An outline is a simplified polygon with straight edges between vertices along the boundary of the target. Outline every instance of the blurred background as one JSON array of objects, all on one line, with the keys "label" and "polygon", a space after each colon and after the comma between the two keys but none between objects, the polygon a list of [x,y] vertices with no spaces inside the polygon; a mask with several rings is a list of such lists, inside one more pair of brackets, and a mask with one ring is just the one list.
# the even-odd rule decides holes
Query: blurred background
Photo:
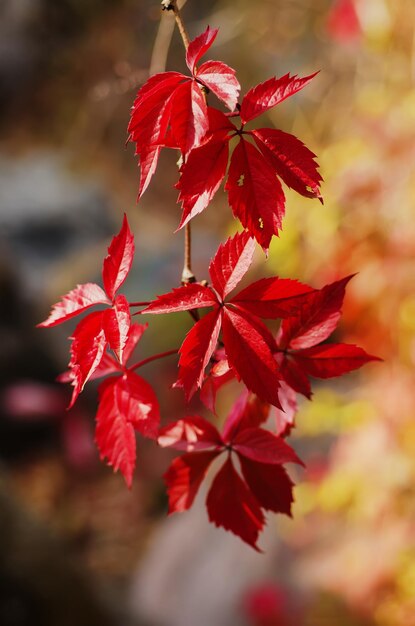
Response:
[{"label": "blurred background", "polygon": [[[182,12],[192,38],[208,25],[221,28],[210,55],[236,68],[243,91],[273,75],[322,71],[309,87],[274,109],[262,121],[299,136],[318,156],[323,178],[324,206],[287,191],[287,213],[281,237],[273,243],[267,262],[259,252],[251,276],[277,275],[297,278],[318,287],[343,275],[359,272],[349,285],[338,339],[356,343],[385,360],[339,380],[315,384],[314,402],[302,401],[291,443],[308,466],[298,474],[293,520],[271,515],[260,543],[266,554],[259,555],[230,534],[209,525],[201,496],[192,511],[168,519],[162,476],[170,455],[144,440],[138,441],[138,469],[131,493],[121,478],[99,462],[92,438],[97,389],[91,383],[70,413],[65,410],[71,392],[54,381],[67,365],[71,323],[48,331],[35,329],[54,301],[78,283],[100,281],[101,264],[112,234],[118,231],[125,210],[136,235],[136,260],[124,292],[133,300],[147,300],[179,283],[182,263],[182,232],[172,237],[181,213],[172,186],[177,178],[176,155],[166,150],[152,184],[137,207],[138,171],[131,146],[124,148],[129,111],[137,89],[151,73],[167,69],[185,70],[182,46],[170,14],[161,15],[158,0],[1,0],[0,13],[0,625],[5,626],[395,626],[415,626],[415,97],[415,2],[409,0],[188,0]],[[196,276],[204,279],[208,262],[218,243],[235,228],[222,191],[205,213],[193,221]],[[180,392],[167,389],[175,379],[176,365],[165,359],[142,370],[159,393],[164,420],[182,417],[186,411]],[[139,358],[177,346],[189,325],[185,315],[154,320],[139,346]],[[225,415],[235,389],[231,387],[219,397],[219,415]]]}]

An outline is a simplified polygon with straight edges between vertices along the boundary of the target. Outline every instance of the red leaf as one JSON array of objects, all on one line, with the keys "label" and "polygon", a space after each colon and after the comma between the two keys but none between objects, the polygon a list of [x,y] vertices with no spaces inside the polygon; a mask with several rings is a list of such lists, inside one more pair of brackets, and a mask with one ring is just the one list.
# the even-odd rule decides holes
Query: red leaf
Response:
[{"label": "red leaf", "polygon": [[274,170],[255,147],[242,138],[232,154],[227,181],[224,189],[228,191],[228,198],[234,214],[263,248],[267,249],[273,235],[277,235],[280,230],[285,209],[285,198],[280,184],[275,175]]},{"label": "red leaf", "polygon": [[197,78],[217,96],[232,111],[235,109],[238,99],[240,91],[240,85],[235,75],[235,70],[223,63],[218,61],[207,61],[200,66],[196,73]]},{"label": "red leaf", "polygon": [[258,551],[257,542],[258,536],[264,525],[265,521],[263,513],[254,497],[237,473],[230,458],[228,458],[216,476],[209,491],[206,502],[209,518],[216,526],[229,530]]},{"label": "red leaf", "polygon": [[173,135],[180,149],[184,155],[187,155],[191,149],[200,145],[208,130],[209,126],[206,101],[199,85],[194,81],[189,80],[176,88],[174,97],[172,103],[173,114],[170,121]]},{"label": "red leaf", "polygon": [[291,462],[303,465],[302,461],[298,457],[292,448],[281,438],[266,430],[259,428],[246,428],[238,431],[238,432],[231,443],[232,447],[238,454],[248,458],[259,463],[280,464]]},{"label": "red leaf", "polygon": [[113,238],[108,250],[108,254],[103,263],[103,281],[106,293],[110,299],[113,299],[116,292],[121,286],[130,270],[133,260],[135,247],[134,244],[134,238],[129,227],[126,215],[124,213],[124,219],[120,233]]},{"label": "red leaf", "polygon": [[231,441],[240,429],[257,427],[268,419],[270,408],[269,403],[263,401],[254,394],[245,389],[237,399],[227,417],[223,428],[223,432],[222,436],[224,441]]},{"label": "red leaf", "polygon": [[276,170],[277,175],[281,177],[287,186],[293,189],[305,197],[314,197],[321,198],[320,189],[320,182],[322,178],[317,169],[318,165],[315,159],[316,155],[307,148],[301,141],[291,134],[275,129],[264,128],[251,131],[256,143],[264,156]]},{"label": "red leaf", "polygon": [[273,77],[251,89],[243,99],[240,112],[241,120],[243,124],[253,119],[299,91],[311,81],[317,73],[301,78],[287,74],[279,78]]},{"label": "red leaf", "polygon": [[204,32],[191,41],[186,51],[186,62],[189,69],[193,74],[194,72],[195,66],[203,55],[207,52],[213,43],[218,33],[218,29],[212,29],[208,26]]},{"label": "red leaf", "polygon": [[175,387],[183,387],[186,399],[189,400],[195,392],[197,387],[201,387],[205,369],[216,347],[220,331],[222,314],[220,308],[210,312],[204,317],[196,323],[186,336],[180,349],[179,374]]},{"label": "red leaf", "polygon": [[255,243],[247,231],[242,233],[237,233],[233,237],[229,237],[225,243],[220,245],[214,257],[209,266],[209,273],[214,287],[223,300],[236,286],[242,279],[251,264],[255,248]]},{"label": "red leaf", "polygon": [[183,450],[187,452],[199,451],[214,447],[223,447],[222,439],[217,430],[211,423],[199,416],[189,416],[185,418],[172,423],[161,429],[159,433],[158,442],[161,447],[172,447],[178,450]]},{"label": "red leaf", "polygon": [[120,363],[124,363],[123,352],[126,345],[130,328],[131,320],[129,304],[124,295],[117,295],[114,300],[113,307],[104,311],[103,320],[103,324],[105,335],[110,347],[115,353]]},{"label": "red leaf", "polygon": [[139,199],[146,190],[156,170],[159,156],[162,147],[158,145],[152,145],[150,144],[142,149],[139,153],[140,163],[140,179],[139,190],[137,200],[138,201]]},{"label": "red leaf", "polygon": [[255,393],[262,399],[280,408],[278,396],[279,377],[277,364],[267,341],[268,330],[264,327],[265,331],[261,332],[260,321],[252,318],[248,313],[232,310],[226,306],[223,318],[223,335],[226,353],[229,363],[248,388]]},{"label": "red leaf", "polygon": [[292,490],[293,484],[283,467],[273,464],[256,463],[244,457],[240,457],[242,473],[249,488],[262,508],[277,513],[282,513],[291,516],[291,506],[293,502],[293,497]]},{"label": "red leaf", "polygon": [[287,319],[282,322],[278,340],[279,348],[286,348],[299,349],[311,347],[323,341],[334,331],[341,316],[341,309],[345,293],[345,289],[352,276],[348,276],[325,287],[318,291],[311,292],[296,315]]},{"label": "red leaf", "polygon": [[122,363],[124,366],[132,355],[137,345],[148,326],[148,324],[134,324],[130,326],[128,334],[127,341],[124,347]]},{"label": "red leaf", "polygon": [[97,304],[111,304],[102,288],[94,283],[89,283],[78,286],[62,297],[61,301],[54,305],[48,319],[36,326],[40,327],[51,327],[61,323],[77,315],[91,307]]},{"label": "red leaf", "polygon": [[185,454],[175,459],[172,463],[167,471],[164,475],[169,499],[169,514],[177,512],[183,512],[191,507],[201,484],[212,461],[219,453],[211,450],[210,452],[200,452],[192,454]]},{"label": "red leaf", "polygon": [[85,385],[99,365],[103,357],[107,342],[103,328],[103,311],[91,313],[80,322],[74,332],[72,339],[73,339],[70,351],[71,355],[69,366],[72,372],[74,388],[70,404],[68,408],[71,408]]},{"label": "red leaf", "polygon": [[119,381],[118,385],[121,392],[120,399],[120,404],[136,430],[146,437],[154,439],[157,438],[160,418],[158,401],[152,386],[144,379],[139,376],[134,372],[128,371]]},{"label": "red leaf", "polygon": [[115,471],[120,470],[124,477],[128,486],[131,487],[136,458],[136,443],[133,425],[129,420],[129,415],[124,413],[122,405],[118,400],[119,395],[118,378],[112,378],[103,382],[99,389],[100,400],[96,417],[96,441],[100,454],[101,459],[107,457],[109,465],[113,467]]},{"label": "red leaf", "polygon": [[377,357],[368,354],[361,348],[355,345],[341,344],[326,344],[305,349],[291,355],[295,362],[299,366],[309,375],[318,378],[327,378],[336,377],[359,368],[368,362],[382,360]]},{"label": "red leaf", "polygon": [[204,210],[211,201],[218,189],[225,175],[228,161],[229,151],[228,141],[221,138],[217,140],[214,138],[191,151],[181,169],[181,176],[176,186],[180,191],[178,199],[182,204],[183,211],[179,227],[182,228],[191,219]]},{"label": "red leaf", "polygon": [[273,319],[286,317],[298,311],[308,294],[316,291],[309,286],[295,280],[273,277],[261,279],[253,283],[233,297],[230,302],[236,304],[243,309],[263,318]]},{"label": "red leaf", "polygon": [[[90,376],[88,380],[91,381],[113,373],[118,373],[122,371],[120,363],[107,353],[104,353],[102,358],[99,364],[94,371]],[[57,376],[56,380],[61,383],[69,383],[73,384],[75,378],[73,370],[69,370],[64,372]]]},{"label": "red leaf", "polygon": [[174,289],[169,293],[160,296],[147,307],[141,313],[159,314],[177,312],[218,305],[218,301],[213,291],[209,288],[196,283],[191,283],[184,286]]},{"label": "red leaf", "polygon": [[137,149],[139,153],[149,145],[162,145],[164,136],[167,130],[170,115],[171,105],[171,98],[174,93],[177,86],[185,80],[189,81],[189,78],[178,72],[164,72],[153,76],[142,86],[138,92],[132,108],[131,118],[128,127],[128,132],[132,140],[137,143]]}]

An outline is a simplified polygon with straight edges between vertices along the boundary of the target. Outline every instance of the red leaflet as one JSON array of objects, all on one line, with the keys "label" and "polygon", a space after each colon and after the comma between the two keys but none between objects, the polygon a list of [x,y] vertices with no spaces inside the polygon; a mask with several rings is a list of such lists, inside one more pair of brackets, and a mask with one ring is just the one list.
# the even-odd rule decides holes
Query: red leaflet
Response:
[{"label": "red leaflet", "polygon": [[72,337],[71,356],[69,364],[73,377],[73,383],[74,388],[69,408],[71,408],[88,380],[99,365],[105,352],[107,341],[103,327],[103,312],[94,312],[85,317],[78,325]]},{"label": "red leaflet", "polygon": [[114,237],[108,249],[108,254],[103,263],[103,281],[105,290],[112,301],[116,293],[123,283],[131,268],[135,251],[134,238],[130,230],[125,213],[123,223],[119,234]]},{"label": "red leaflet", "polygon": [[231,111],[235,110],[240,90],[240,86],[233,69],[221,62],[215,61],[207,61],[200,66],[196,73],[197,79],[203,82],[203,84],[221,100],[222,100]]},{"label": "red leaflet", "polygon": [[334,331],[341,316],[341,309],[347,284],[353,276],[351,275],[326,286],[320,290],[314,290],[304,299],[301,307],[296,315],[283,321],[279,335],[278,342],[281,348],[289,345],[293,349],[307,348],[323,341]]},{"label": "red leaflet", "polygon": [[294,281],[274,279],[267,279],[267,283],[257,282],[233,297],[229,302],[222,301],[236,286],[249,268],[254,251],[254,243],[247,232],[237,234],[220,246],[209,267],[213,288],[195,284],[187,285],[159,297],[141,313],[164,313],[213,306],[214,310],[196,323],[186,337],[180,349],[179,376],[176,386],[183,387],[187,400],[202,386],[204,371],[215,349],[222,325],[224,346],[229,365],[243,382],[263,400],[279,407],[278,394],[279,381],[278,366],[274,358],[275,340],[257,315],[272,318],[297,311],[304,295],[310,292],[311,288]]},{"label": "red leaflet", "polygon": [[273,235],[277,235],[282,226],[282,220],[285,210],[285,198],[280,184],[271,165],[254,146],[242,138],[233,153],[225,189],[228,193],[229,202],[235,216],[240,220],[242,224],[264,249],[268,248]]},{"label": "red leaflet", "polygon": [[209,518],[215,525],[231,531],[258,551],[257,542],[258,536],[264,525],[265,519],[259,504],[247,486],[237,473],[229,457],[216,476],[209,491],[206,502]]},{"label": "red leaflet", "polygon": [[324,344],[299,351],[291,356],[297,364],[306,373],[311,376],[324,379],[341,375],[359,368],[368,362],[375,360],[382,360],[377,357],[371,356],[358,346],[346,344]]},{"label": "red leaflet", "polygon": [[155,437],[157,432],[159,421],[159,412],[157,400],[151,386],[143,379],[131,371],[121,377],[111,378],[104,381],[99,388],[100,401],[97,414],[96,441],[102,459],[106,456],[109,464],[113,467],[115,471],[120,470],[124,477],[128,486],[131,487],[136,458],[136,444],[134,430],[139,430],[144,436]]},{"label": "red leaflet", "polygon": [[222,447],[222,439],[216,428],[209,422],[198,416],[189,416],[184,419],[180,420],[161,429],[158,438],[158,442],[161,447],[170,447],[188,452],[195,452],[214,447]]},{"label": "red leaflet", "polygon": [[223,339],[228,360],[230,364],[248,388],[255,393],[262,399],[280,408],[278,395],[279,381],[279,374],[276,361],[264,335],[259,329],[260,320],[257,320],[254,326],[248,313],[238,312],[226,307],[223,322]]},{"label": "red leaflet", "polygon": [[222,349],[216,351],[212,357],[212,360],[216,361],[204,381],[200,391],[200,399],[207,408],[216,414],[215,406],[216,400],[216,395],[219,389],[226,383],[234,378],[235,374],[230,368],[225,356],[225,351]]},{"label": "red leaflet", "polygon": [[315,77],[317,73],[301,78],[287,74],[279,78],[274,77],[254,87],[244,96],[241,107],[240,114],[243,125],[268,110],[299,91],[304,87]]},{"label": "red leaflet", "polygon": [[253,240],[246,231],[241,234],[228,239],[225,244],[221,244],[209,266],[209,272],[212,282],[220,297],[223,299],[236,287],[250,267],[255,249],[255,244]]},{"label": "red leaflet", "polygon": [[239,307],[262,318],[271,319],[284,318],[296,311],[300,308],[302,304],[315,290],[308,286],[295,280],[274,277],[261,279],[253,283],[239,293],[231,301],[237,303]]},{"label": "red leaflet", "polygon": [[190,43],[187,50],[186,61],[191,73],[191,77],[175,72],[167,72],[151,77],[139,91],[134,103],[128,128],[129,138],[136,143],[136,153],[140,158],[141,170],[139,196],[144,192],[156,168],[160,149],[162,146],[179,148],[185,157],[193,149],[201,144],[209,129],[209,119],[204,88],[211,91],[233,111],[236,105],[240,89],[234,70],[223,63],[212,61],[204,63],[197,69],[196,64],[211,46],[217,34],[217,30],[213,30],[208,27],[205,32]]},{"label": "red leaflet", "polygon": [[164,479],[166,483],[169,502],[169,514],[177,512],[182,512],[189,509],[193,503],[202,482],[211,463],[218,453],[213,451],[190,454],[186,454],[174,460],[167,471],[164,475]]},{"label": "red leaflet", "polygon": [[105,335],[110,348],[114,351],[118,359],[122,364],[123,360],[123,352],[126,345],[131,322],[130,310],[128,302],[124,295],[118,295],[114,300],[113,307],[104,311],[103,322]]},{"label": "red leaflet", "polygon": [[172,292],[157,297],[155,301],[150,304],[142,313],[160,314],[185,311],[205,307],[214,306],[218,304],[218,299],[211,289],[197,283],[191,283],[181,287],[173,289]]},{"label": "red leaflet", "polygon": [[[183,210],[181,220],[178,228],[182,228],[190,220],[206,208],[217,191],[225,175],[228,161],[229,153],[228,141],[213,139],[194,149],[190,153],[187,160],[181,169],[182,174],[176,186],[180,191],[178,201],[182,202]],[[199,166],[203,162],[203,169]]]},{"label": "red leaflet", "polygon": [[221,309],[217,308],[208,314],[194,325],[187,335],[180,348],[179,371],[178,379],[175,384],[175,387],[179,387],[184,389],[185,396],[187,401],[193,396],[197,388],[201,387],[204,375],[204,371],[216,347],[219,335],[222,319]]},{"label": "red leaflet", "polygon": [[336,327],[340,317],[345,292],[345,288],[352,276],[349,276],[326,286],[320,290],[306,295],[301,308],[296,315],[283,320],[277,338],[277,344],[279,351],[277,359],[282,377],[291,388],[309,398],[311,397],[311,387],[308,377],[326,378],[335,377],[359,368],[367,362],[380,359],[368,354],[362,349],[352,345],[342,344],[334,344],[316,345],[328,338]]},{"label": "red leaflet", "polygon": [[270,407],[269,403],[263,402],[256,395],[244,390],[233,405],[230,412],[227,417],[223,429],[223,439],[226,441],[232,441],[240,429],[252,428],[256,428],[267,421],[270,411]]},{"label": "red leaflet", "polygon": [[291,505],[293,501],[293,483],[283,468],[274,464],[256,463],[245,457],[241,457],[240,460],[242,474],[249,488],[255,495],[256,500],[263,509],[277,513],[282,513],[291,516]]},{"label": "red leaflet", "polygon": [[208,26],[204,32],[189,43],[189,45],[186,51],[186,63],[190,71],[193,73],[196,65],[200,59],[209,49],[212,45],[218,33],[218,29],[212,29]]},{"label": "red leaflet", "polygon": [[298,410],[297,397],[295,391],[287,384],[281,380],[279,392],[279,399],[281,404],[282,410],[275,408],[273,409],[272,413],[275,418],[276,430],[276,434],[282,437],[288,436],[294,426],[295,417]]},{"label": "red leaflet", "polygon": [[316,197],[321,198],[320,188],[319,186],[322,178],[317,169],[318,165],[315,159],[316,155],[311,151],[298,139],[294,136],[281,130],[262,128],[264,129],[253,130],[252,135],[258,147],[266,159],[271,162],[277,174],[284,182],[289,187],[306,197]]},{"label": "red leaflet", "polygon": [[[289,514],[292,501],[292,483],[280,465],[287,462],[302,463],[293,450],[280,438],[265,430],[255,427],[250,427],[246,411],[247,397],[244,393],[242,398],[236,403],[227,419],[224,434],[220,435],[214,426],[197,416],[187,417],[162,429],[159,438],[160,445],[185,450],[186,454],[174,461],[165,475],[169,497],[169,513],[184,511],[191,506],[211,462],[223,452],[227,453],[228,457],[216,476],[207,495],[206,503],[210,521],[232,532],[256,549],[258,535],[265,522],[263,509]],[[238,455],[244,479],[237,473],[232,460],[233,453]]]},{"label": "red leaflet", "polygon": [[37,325],[39,327],[51,327],[61,323],[81,313],[91,307],[97,304],[110,304],[110,301],[101,287],[93,283],[88,283],[83,285],[79,285],[63,297],[61,301],[53,305],[51,313],[45,321]]},{"label": "red leaflet", "polygon": [[282,438],[275,435],[268,431],[258,428],[246,428],[240,430],[231,441],[232,447],[239,455],[260,463],[278,464],[279,465],[290,462],[303,464],[293,450]]}]

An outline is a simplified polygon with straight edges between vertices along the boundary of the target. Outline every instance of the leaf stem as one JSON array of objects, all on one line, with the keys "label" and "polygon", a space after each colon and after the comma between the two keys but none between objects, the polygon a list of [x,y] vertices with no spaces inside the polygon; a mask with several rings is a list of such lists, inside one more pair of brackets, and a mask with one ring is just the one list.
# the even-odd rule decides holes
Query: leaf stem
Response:
[{"label": "leaf stem", "polygon": [[156,354],[152,356],[138,362],[134,364],[130,367],[128,367],[128,370],[132,371],[141,367],[148,363],[174,354],[177,354],[179,349],[175,349],[164,352]]},{"label": "leaf stem", "polygon": [[145,301],[141,302],[133,302],[129,303],[130,308],[131,307],[135,307],[148,306],[152,303],[149,301],[147,302]]}]

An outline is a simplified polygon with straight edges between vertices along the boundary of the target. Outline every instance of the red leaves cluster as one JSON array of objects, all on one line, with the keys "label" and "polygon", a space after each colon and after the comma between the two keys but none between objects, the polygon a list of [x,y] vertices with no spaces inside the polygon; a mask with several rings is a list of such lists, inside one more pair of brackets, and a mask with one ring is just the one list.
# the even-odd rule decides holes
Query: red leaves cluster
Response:
[{"label": "red leaves cluster", "polygon": [[[311,379],[339,376],[375,359],[356,346],[340,343],[325,343],[338,324],[349,276],[317,290],[295,280],[272,277],[261,279],[234,293],[252,263],[256,240],[266,251],[273,236],[279,234],[285,210],[285,199],[281,181],[301,195],[320,199],[320,176],[314,155],[299,139],[281,130],[266,128],[247,130],[245,125],[305,87],[315,76],[272,78],[250,89],[238,105],[240,87],[233,69],[218,60],[198,64],[215,39],[218,31],[209,28],[189,45],[185,56],[190,75],[172,71],[152,76],[137,93],[128,129],[129,139],[135,143],[141,169],[139,196],[145,191],[155,171],[162,146],[177,149],[183,154],[178,187],[182,211],[180,229],[208,206],[224,179],[230,207],[245,229],[220,245],[209,267],[210,285],[206,281],[186,284],[154,299],[141,313],[160,314],[189,311],[195,321],[179,349],[179,371],[175,387],[182,388],[187,401],[199,390],[202,402],[214,413],[216,394],[223,385],[235,377],[245,388],[226,419],[222,432],[200,416],[185,417],[159,430],[159,406],[153,388],[134,371],[149,361],[178,351],[170,350],[129,366],[128,361],[147,326],[131,323],[130,304],[119,291],[131,269],[134,253],[134,240],[125,217],[120,233],[113,238],[103,265],[103,289],[95,283],[79,285],[55,304],[48,319],[38,326],[51,327],[85,313],[72,335],[69,372],[59,378],[73,384],[72,406],[88,380],[106,376],[99,388],[99,405],[96,418],[96,441],[101,456],[131,484],[136,460],[135,431],[185,453],[174,460],[166,474],[170,514],[190,508],[211,465],[224,453],[225,459],[216,474],[205,498],[209,518],[214,524],[232,532],[256,549],[267,511],[291,514],[293,484],[282,465],[301,462],[285,440],[294,426],[298,392],[311,399]],[[231,111],[226,114],[206,103],[210,91]],[[264,321],[281,320],[276,338]],[[234,137],[238,141],[230,157],[230,142]],[[262,427],[266,421],[273,431]]]},{"label": "red leaves cluster", "polygon": [[[98,304],[110,305],[106,309],[90,313],[79,322],[72,336],[71,355],[69,364],[70,372],[61,379],[71,382],[74,388],[69,408],[71,408],[88,380],[114,373],[120,374],[105,380],[99,387],[99,406],[96,419],[96,441],[102,458],[106,457],[115,470],[120,469],[128,485],[131,485],[136,456],[135,430],[148,437],[156,438],[160,418],[157,398],[150,385],[142,378],[127,368],[127,362],[147,326],[131,323],[130,308],[125,296],[117,293],[130,271],[134,255],[134,239],[125,216],[120,233],[113,238],[103,265],[103,282],[105,290],[93,283],[79,285],[63,297],[61,301],[54,305],[49,316],[39,327],[50,327],[64,322]],[[106,349],[111,349],[117,358],[110,356]]]},{"label": "red leaves cluster", "polygon": [[[210,466],[217,457],[225,453],[227,458],[213,480],[206,499],[206,504],[210,521],[232,532],[256,549],[258,536],[265,523],[264,511],[291,514],[293,484],[282,466],[287,462],[302,463],[297,456],[284,440],[269,431],[259,427],[254,418],[251,423],[246,393],[231,410],[221,435],[214,426],[199,416],[191,416],[170,424],[160,431],[159,442],[160,446],[173,447],[186,453],[175,459],[165,475],[169,498],[169,513],[179,512],[189,509]],[[236,470],[233,459],[235,455],[238,459],[242,476]]]},{"label": "red leaves cluster", "polygon": [[[315,74],[302,78],[288,75],[270,79],[249,90],[239,106],[237,102],[240,89],[234,70],[221,62],[209,61],[197,67],[198,62],[211,46],[218,32],[209,28],[189,44],[186,56],[186,62],[191,73],[191,77],[175,72],[167,72],[151,77],[139,91],[133,106],[128,130],[130,139],[136,143],[136,152],[140,160],[141,171],[139,198],[145,190],[155,170],[161,147],[179,148],[183,156],[181,176],[177,186],[183,211],[179,229],[206,208],[224,180],[228,166],[230,141],[234,136],[240,139],[231,156],[225,188],[234,215],[264,249],[268,248],[271,238],[281,230],[285,207],[285,198],[280,181],[304,196],[321,198],[319,186],[321,179],[313,153],[296,137],[280,130],[265,128],[245,130],[246,124],[299,91],[311,81]],[[240,126],[235,125],[229,116],[206,104],[206,90],[210,91],[230,109],[232,117],[240,117]]]}]

